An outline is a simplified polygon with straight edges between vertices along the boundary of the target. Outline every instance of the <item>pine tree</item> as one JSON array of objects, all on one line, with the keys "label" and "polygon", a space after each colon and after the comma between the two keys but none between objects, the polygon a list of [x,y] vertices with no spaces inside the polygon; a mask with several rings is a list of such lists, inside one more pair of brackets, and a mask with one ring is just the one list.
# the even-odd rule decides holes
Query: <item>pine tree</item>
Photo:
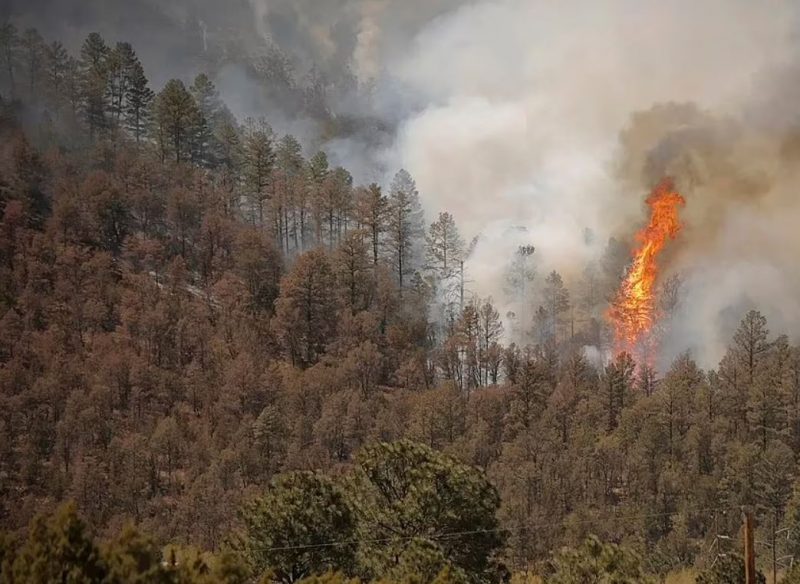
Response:
[{"label": "pine tree", "polygon": [[81,88],[84,115],[89,128],[90,138],[94,139],[98,132],[105,128],[107,122],[105,114],[107,110],[107,66],[110,50],[101,36],[97,33],[90,33],[82,45],[80,56],[80,68],[82,81]]},{"label": "pine tree", "polygon": [[464,254],[464,244],[459,233],[453,216],[447,212],[440,212],[437,220],[430,225],[426,239],[426,253],[428,269],[433,271],[436,277],[441,280],[447,280],[456,274]]},{"label": "pine tree", "polygon": [[766,326],[766,318],[757,311],[751,310],[747,314],[734,335],[733,344],[728,350],[719,365],[719,376],[721,396],[727,416],[731,423],[733,433],[741,438],[748,436],[750,429],[748,413],[748,404],[751,395],[764,372],[770,348],[768,337],[769,332]]},{"label": "pine tree", "polygon": [[556,271],[552,271],[545,280],[545,285],[543,293],[543,303],[548,319],[548,337],[558,342],[558,328],[561,323],[562,315],[569,310],[570,306],[569,292],[564,285],[561,276]]},{"label": "pine tree", "polygon": [[155,95],[149,87],[142,65],[137,59],[130,67],[127,72],[128,78],[126,82],[126,89],[124,115],[124,123],[127,130],[131,133],[138,145],[146,134],[150,123],[151,115],[151,108]]},{"label": "pine tree", "polygon": [[334,244],[340,237],[342,215],[348,212],[351,205],[352,177],[348,171],[341,167],[337,167],[332,170],[325,172],[319,185],[312,187],[314,192],[313,207],[317,241],[321,243],[323,239],[323,231],[326,235],[329,249],[333,249]]},{"label": "pine tree", "polygon": [[107,63],[109,113],[111,124],[117,128],[122,122],[126,107],[125,101],[129,93],[129,85],[131,81],[133,69],[139,62],[134,50],[129,43],[120,42],[110,51]]},{"label": "pine tree", "polygon": [[391,251],[393,268],[398,281],[400,294],[402,294],[407,276],[414,273],[417,268],[420,240],[424,233],[423,214],[419,201],[419,197],[414,180],[406,170],[400,170],[395,176],[391,185],[388,203],[387,222],[387,245]]},{"label": "pine tree", "polygon": [[9,22],[5,22],[0,27],[0,58],[6,79],[9,93],[12,98],[16,96],[16,83],[15,72],[18,65],[19,53],[19,39],[18,32],[15,26]]},{"label": "pine tree", "polygon": [[209,167],[213,166],[212,141],[213,137],[209,127],[208,121],[198,107],[193,107],[190,119],[189,135],[188,139],[189,161],[196,166]]},{"label": "pine tree", "polygon": [[199,164],[203,166],[213,167],[222,156],[220,140],[220,134],[232,118],[222,102],[215,86],[206,74],[202,73],[195,77],[190,90],[197,106],[199,115],[197,116],[194,131],[194,140],[197,151],[195,155]]},{"label": "pine tree", "polygon": [[242,162],[243,154],[242,143],[239,131],[234,122],[224,121],[218,129],[217,138],[218,147],[217,156],[217,162],[231,175],[237,174]]},{"label": "pine tree", "polygon": [[8,577],[8,581],[33,582],[99,582],[105,580],[106,570],[100,551],[94,542],[87,525],[77,514],[74,504],[66,504],[59,508],[51,518],[41,514],[31,523],[27,539],[17,552],[13,564],[9,563],[10,573],[2,575]]},{"label": "pine tree", "polygon": [[333,338],[337,320],[337,296],[334,271],[328,256],[319,248],[305,253],[298,258],[291,271],[281,282],[280,295],[276,303],[276,327],[282,339],[285,349],[293,363],[304,367],[315,364],[325,351],[327,345]]},{"label": "pine tree", "polygon": [[590,536],[576,549],[564,548],[558,552],[550,563],[550,570],[552,574],[546,581],[552,584],[572,584],[594,582],[605,582],[621,584],[654,584],[657,580],[647,574],[640,557],[634,552],[616,544],[604,544],[596,536]]},{"label": "pine tree", "polygon": [[368,188],[360,189],[356,201],[355,214],[357,223],[366,233],[370,243],[373,267],[378,265],[382,237],[385,231],[388,202],[379,185],[372,183]]},{"label": "pine tree", "polygon": [[244,176],[247,195],[251,202],[253,213],[258,225],[263,226],[265,221],[265,205],[269,195],[268,186],[272,177],[275,160],[272,130],[265,120],[261,119],[257,121],[249,120],[246,128],[244,142]]},{"label": "pine tree", "polygon": [[334,258],[334,265],[343,305],[349,308],[353,315],[368,308],[374,286],[374,280],[371,276],[371,264],[363,233],[355,230],[346,235],[336,251]]},{"label": "pine tree", "polygon": [[629,399],[633,384],[635,365],[631,356],[623,352],[618,355],[613,362],[606,366],[601,384],[606,410],[607,428],[610,433],[618,426],[621,413]]},{"label": "pine tree", "polygon": [[48,98],[54,109],[58,110],[62,104],[66,101],[64,93],[70,58],[65,48],[60,42],[55,41],[46,47],[46,53],[45,64],[48,88]]},{"label": "pine tree", "polygon": [[[287,584],[300,581],[304,576],[323,573],[327,570],[343,570],[349,573],[354,567],[356,548],[354,543],[356,524],[354,513],[340,487],[325,475],[308,472],[292,472],[275,479],[269,486],[264,495],[246,506],[242,514],[244,529],[239,546],[258,577],[270,574],[270,580]],[[329,541],[342,541],[342,545],[332,546],[318,545]]]},{"label": "pine tree", "polygon": [[298,176],[302,171],[304,166],[304,162],[302,154],[302,148],[300,144],[294,136],[287,134],[281,138],[277,145],[276,154],[276,164],[281,171],[290,176]]},{"label": "pine tree", "polygon": [[34,28],[30,28],[25,31],[20,40],[21,55],[25,65],[25,72],[28,82],[28,98],[33,102],[38,101],[38,84],[43,72],[46,53],[46,46],[43,39],[38,31]]},{"label": "pine tree", "polygon": [[353,177],[347,170],[341,167],[336,167],[332,173],[329,182],[329,195],[330,201],[328,211],[328,231],[331,247],[333,246],[334,233],[337,242],[341,241],[342,231],[346,232],[348,227],[348,219],[351,214],[354,203],[353,194]]},{"label": "pine tree", "polygon": [[72,119],[77,119],[78,114],[82,103],[82,82],[79,61],[73,57],[69,55],[65,68],[63,88],[64,97],[68,102]]},{"label": "pine tree", "polygon": [[[404,566],[410,574],[422,574],[420,562],[423,550],[436,554],[442,563],[463,569],[478,581],[493,581],[492,572],[494,552],[504,544],[504,533],[498,529],[497,511],[500,504],[499,496],[482,471],[423,445],[406,440],[397,442],[369,444],[359,451],[353,478],[359,534],[364,542],[363,555],[368,574],[373,578],[380,577],[399,564]],[[436,533],[458,533],[466,529],[472,532],[471,537],[435,538]]]},{"label": "pine tree", "polygon": [[318,244],[321,239],[321,224],[326,213],[324,204],[326,183],[331,171],[326,153],[319,150],[308,162],[306,170],[307,178],[307,192],[300,202],[300,220],[301,240],[304,240],[306,228],[308,223],[306,219],[306,204],[310,205],[315,225],[315,236]]},{"label": "pine tree", "polygon": [[204,72],[196,76],[190,88],[192,94],[198,107],[210,125],[213,126],[222,120],[218,119],[222,114],[223,105],[218,92],[214,84]]},{"label": "pine tree", "polygon": [[529,244],[519,246],[515,252],[505,274],[505,291],[508,296],[515,304],[515,315],[521,328],[517,334],[524,334],[530,325],[531,319],[531,298],[532,286],[536,273],[533,256],[535,252],[535,247]]},{"label": "pine tree", "polygon": [[288,254],[290,246],[290,235],[294,235],[295,249],[299,249],[299,235],[297,227],[297,207],[304,199],[299,191],[303,189],[300,185],[305,164],[302,154],[302,148],[294,136],[286,135],[277,143],[276,156],[276,177],[280,184],[278,192],[277,210],[279,222],[279,231],[278,235],[284,249]]},{"label": "pine tree", "polygon": [[478,311],[478,331],[479,335],[478,348],[478,359],[482,374],[482,384],[487,385],[490,381],[496,384],[500,362],[501,348],[499,344],[503,334],[504,328],[498,310],[494,307],[491,297],[480,304]]},{"label": "pine tree", "polygon": [[791,358],[791,348],[786,336],[782,335],[770,344],[769,351],[764,364],[760,367],[750,388],[747,405],[749,426],[755,432],[760,441],[762,450],[767,450],[768,444],[773,440],[782,438],[788,433],[787,422],[787,408],[790,396],[786,382],[790,374]]},{"label": "pine tree", "polygon": [[179,164],[191,156],[190,148],[191,132],[195,114],[196,106],[191,95],[181,81],[172,78],[156,97],[155,104],[156,137],[160,148],[162,163],[170,153]]}]

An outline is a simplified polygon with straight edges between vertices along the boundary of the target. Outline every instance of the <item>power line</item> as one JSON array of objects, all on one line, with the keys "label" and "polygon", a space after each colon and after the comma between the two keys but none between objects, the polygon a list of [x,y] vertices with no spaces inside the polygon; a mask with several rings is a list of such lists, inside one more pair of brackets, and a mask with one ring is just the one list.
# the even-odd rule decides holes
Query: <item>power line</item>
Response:
[{"label": "power line", "polygon": [[[349,546],[361,544],[382,544],[409,541],[419,538],[438,540],[467,536],[496,533],[510,533],[527,530],[545,529],[555,527],[562,527],[568,522],[565,520],[557,522],[535,524],[518,527],[511,527],[469,530],[428,534],[423,534],[367,539],[358,539],[331,541],[308,544],[300,544],[270,547],[263,550],[267,552],[274,552]],[[569,525],[584,525],[596,523],[600,521],[630,521],[679,515],[686,512],[707,513],[725,512],[733,508],[707,508],[705,509],[684,509],[680,511],[622,516],[614,516],[610,518],[599,518],[574,521],[570,521]]]}]

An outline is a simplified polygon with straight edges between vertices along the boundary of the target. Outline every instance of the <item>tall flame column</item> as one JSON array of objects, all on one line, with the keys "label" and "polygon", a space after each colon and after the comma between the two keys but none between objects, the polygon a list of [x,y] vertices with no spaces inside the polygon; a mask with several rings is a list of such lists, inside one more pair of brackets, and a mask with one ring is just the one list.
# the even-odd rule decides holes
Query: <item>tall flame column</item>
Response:
[{"label": "tall flame column", "polygon": [[653,327],[659,316],[656,299],[656,285],[659,273],[658,258],[667,242],[675,238],[681,229],[679,208],[685,204],[685,199],[676,191],[672,179],[666,178],[657,185],[646,200],[650,213],[649,223],[636,234],[636,246],[632,254],[632,261],[608,314],[614,330],[615,340],[615,353],[625,351],[640,357],[647,365],[652,358],[654,340],[652,336]]}]

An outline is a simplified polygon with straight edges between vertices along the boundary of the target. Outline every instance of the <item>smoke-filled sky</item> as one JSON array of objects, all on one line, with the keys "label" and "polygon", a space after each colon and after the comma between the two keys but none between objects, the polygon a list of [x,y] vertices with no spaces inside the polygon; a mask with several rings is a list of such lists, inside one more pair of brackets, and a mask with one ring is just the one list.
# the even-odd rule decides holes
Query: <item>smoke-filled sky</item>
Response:
[{"label": "smoke-filled sky", "polygon": [[238,115],[265,114],[279,130],[298,132],[307,144],[321,140],[312,121],[290,119],[256,96],[258,90],[241,61],[271,43],[293,57],[299,75],[314,68],[332,77],[352,71],[358,90],[336,96],[335,112],[381,120],[389,138],[376,141],[358,132],[324,143],[334,161],[349,167],[360,181],[386,177],[404,166],[416,180],[428,215],[451,210],[467,238],[481,236],[467,267],[476,293],[502,298],[502,267],[520,243],[535,244],[539,275],[555,267],[574,283],[588,261],[597,258],[609,236],[629,237],[643,221],[645,191],[665,173],[673,174],[687,198],[686,227],[670,253],[666,272],[680,272],[685,279],[682,303],[666,343],[665,358],[689,347],[705,367],[714,365],[743,310],[755,305],[767,314],[773,331],[800,334],[800,199],[796,192],[800,146],[799,4],[786,0],[564,0],[240,0],[220,3],[213,0],[4,0],[14,17],[76,47],[88,31],[98,30],[111,40],[131,40],[156,85],[171,76],[187,77],[212,63],[225,63],[215,72],[224,97]]}]

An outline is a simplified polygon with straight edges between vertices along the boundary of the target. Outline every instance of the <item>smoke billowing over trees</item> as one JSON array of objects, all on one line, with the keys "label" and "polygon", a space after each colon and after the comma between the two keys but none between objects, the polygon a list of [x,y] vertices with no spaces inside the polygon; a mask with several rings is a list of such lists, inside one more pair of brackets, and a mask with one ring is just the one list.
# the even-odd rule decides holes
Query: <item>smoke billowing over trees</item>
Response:
[{"label": "smoke billowing over trees", "polygon": [[[342,580],[495,582],[537,574],[549,582],[574,582],[579,574],[640,582],[689,567],[707,581],[720,581],[739,568],[733,545],[743,505],[756,513],[759,540],[773,542],[780,557],[798,554],[797,458],[800,453],[800,370],[797,241],[795,80],[785,33],[791,6],[713,5],[689,24],[674,6],[627,14],[624,0],[565,17],[533,2],[391,3],[378,1],[238,3],[179,2],[167,7],[144,1],[108,4],[103,15],[81,2],[15,4],[0,30],[0,524],[0,578],[130,580],[143,572],[163,581]],[[687,199],[684,233],[666,253],[659,283],[659,361],[651,368],[639,355],[614,354],[606,313],[627,267],[644,193],[667,174]],[[719,40],[740,33],[725,51],[701,50],[689,64],[682,45],[659,70],[663,38]],[[588,64],[581,46],[543,32],[550,26],[595,48]],[[649,37],[647,23],[662,17],[663,27]]]}]

